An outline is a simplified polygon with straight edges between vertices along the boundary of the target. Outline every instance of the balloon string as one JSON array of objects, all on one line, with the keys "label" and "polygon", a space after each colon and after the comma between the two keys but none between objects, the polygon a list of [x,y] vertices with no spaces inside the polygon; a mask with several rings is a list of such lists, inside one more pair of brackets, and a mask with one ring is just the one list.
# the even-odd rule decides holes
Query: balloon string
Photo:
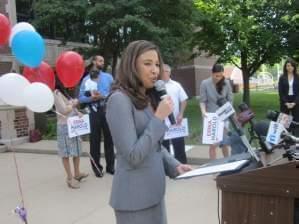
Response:
[{"label": "balloon string", "polygon": [[[18,185],[19,193],[20,193],[22,208],[23,206],[25,209],[25,205],[23,193],[21,182],[20,175],[18,167],[17,158],[16,160],[16,155],[15,151],[13,147],[11,147],[12,145],[12,139],[10,134],[10,145],[9,147],[13,154],[14,163],[16,171]],[[7,117],[7,121],[9,121],[9,117],[8,112],[6,113]],[[10,124],[8,128],[11,132],[12,130],[11,131],[11,126]]]},{"label": "balloon string", "polygon": [[[87,154],[89,158],[92,162],[93,164],[96,168],[99,173],[102,173],[102,171],[101,171],[96,163],[92,157],[89,152],[84,152],[86,153],[87,153]],[[68,117],[64,115],[57,111],[53,109],[51,111],[65,118],[66,118]],[[77,135],[79,134],[75,131],[77,130],[74,130]],[[82,142],[81,138],[78,139]]]}]

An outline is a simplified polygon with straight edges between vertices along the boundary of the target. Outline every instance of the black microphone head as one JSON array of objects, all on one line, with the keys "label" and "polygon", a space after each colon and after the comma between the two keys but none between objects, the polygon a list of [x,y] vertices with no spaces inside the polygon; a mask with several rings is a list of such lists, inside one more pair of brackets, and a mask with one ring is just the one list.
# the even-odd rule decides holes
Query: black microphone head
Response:
[{"label": "black microphone head", "polygon": [[249,109],[250,109],[248,105],[246,103],[242,102],[238,107],[241,112],[245,111]]},{"label": "black microphone head", "polygon": [[162,91],[166,91],[165,82],[162,80],[157,80],[154,85],[154,86],[156,90],[156,91],[161,92]]},{"label": "black microphone head", "polygon": [[268,119],[273,121],[277,121],[279,114],[279,112],[277,111],[272,110],[268,110],[266,115],[266,119],[267,117]]},{"label": "black microphone head", "polygon": [[259,136],[266,137],[267,135],[268,130],[270,123],[270,122],[266,120],[261,120],[263,121],[259,121],[254,124],[253,127],[254,132]]},{"label": "black microphone head", "polygon": [[219,98],[217,101],[217,105],[221,107],[223,105],[228,101],[224,98]]}]

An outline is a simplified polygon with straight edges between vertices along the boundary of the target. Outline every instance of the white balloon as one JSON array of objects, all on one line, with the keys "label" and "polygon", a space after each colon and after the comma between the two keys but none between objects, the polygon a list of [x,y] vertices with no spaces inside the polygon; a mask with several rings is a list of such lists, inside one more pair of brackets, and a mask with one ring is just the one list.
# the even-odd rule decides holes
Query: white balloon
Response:
[{"label": "white balloon", "polygon": [[7,104],[15,106],[23,106],[25,105],[23,95],[22,95],[25,88],[26,87],[30,85],[29,81],[26,78],[19,74],[15,73],[8,73],[6,74],[1,76],[0,81],[0,98]]},{"label": "white balloon", "polygon": [[35,31],[36,31],[34,27],[30,24],[26,22],[21,22],[16,24],[15,24],[12,29],[9,39],[9,46],[11,47],[12,42],[13,38],[18,32],[26,30]]},{"label": "white balloon", "polygon": [[42,83],[38,82],[34,82],[25,88],[23,94],[26,107],[31,110],[31,111],[40,113],[45,112],[51,109],[54,103],[54,97],[52,92],[50,88],[46,85]]}]

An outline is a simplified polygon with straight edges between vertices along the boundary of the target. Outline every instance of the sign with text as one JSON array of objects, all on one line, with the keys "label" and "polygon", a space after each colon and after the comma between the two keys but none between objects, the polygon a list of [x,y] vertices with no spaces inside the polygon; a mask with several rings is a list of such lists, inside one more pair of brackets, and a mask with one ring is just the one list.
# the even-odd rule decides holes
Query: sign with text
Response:
[{"label": "sign with text", "polygon": [[217,114],[215,113],[207,113],[207,115],[205,118],[204,116],[203,129],[202,143],[205,144],[212,144],[220,142],[223,138],[224,126],[224,122],[220,120]]},{"label": "sign with text", "polygon": [[77,116],[74,116],[67,119],[68,133],[68,134],[70,138],[82,135],[89,134],[90,132],[90,125],[89,116],[90,115],[86,114],[81,117]]},{"label": "sign with text", "polygon": [[230,116],[235,113],[235,111],[233,107],[230,102],[227,102],[222,106],[215,112],[218,116],[220,120],[221,121],[225,121]]},{"label": "sign with text", "polygon": [[281,139],[281,134],[284,130],[284,128],[282,124],[272,121],[271,121],[269,126],[266,138],[266,141],[270,143],[275,144],[275,145],[279,143]]},{"label": "sign with text", "polygon": [[186,118],[184,118],[181,123],[182,124],[178,125],[177,124],[169,126],[169,128],[167,132],[165,133],[164,138],[165,140],[170,139],[181,137],[184,137],[189,135],[188,124],[188,122]]}]

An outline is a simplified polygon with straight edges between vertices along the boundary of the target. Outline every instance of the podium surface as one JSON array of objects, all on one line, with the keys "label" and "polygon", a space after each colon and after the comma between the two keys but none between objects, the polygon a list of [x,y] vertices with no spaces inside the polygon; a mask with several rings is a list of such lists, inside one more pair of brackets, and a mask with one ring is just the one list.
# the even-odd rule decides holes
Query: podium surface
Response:
[{"label": "podium surface", "polygon": [[299,224],[299,219],[295,217],[299,202],[299,161],[293,160],[295,161],[286,161],[282,164],[265,167],[225,176],[218,176],[216,179],[217,186],[222,192],[222,224]]}]

